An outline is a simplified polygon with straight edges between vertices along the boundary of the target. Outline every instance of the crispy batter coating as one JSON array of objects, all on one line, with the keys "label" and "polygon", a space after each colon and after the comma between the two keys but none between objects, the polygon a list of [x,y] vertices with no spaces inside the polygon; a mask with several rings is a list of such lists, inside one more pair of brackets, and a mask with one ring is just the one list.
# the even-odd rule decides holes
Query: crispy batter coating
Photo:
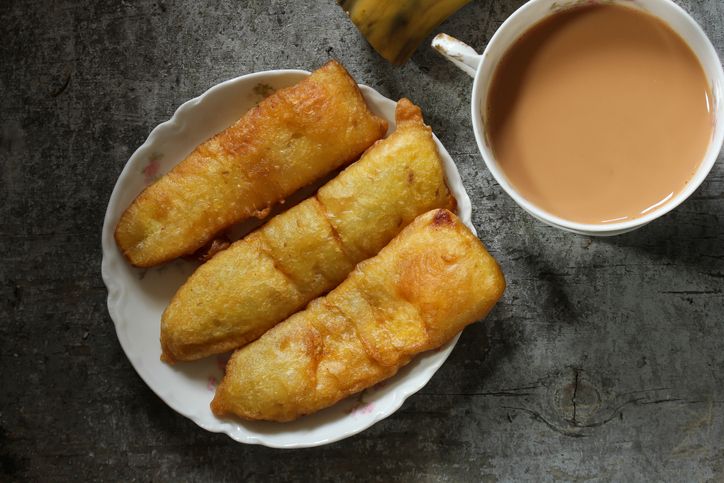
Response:
[{"label": "crispy batter coating", "polygon": [[252,216],[265,217],[271,208],[299,189],[322,177],[331,171],[354,160],[387,132],[387,122],[373,114],[367,106],[356,83],[338,61],[331,61],[297,84],[277,92],[250,110],[231,126],[200,145],[183,161],[155,183],[144,190],[121,216],[115,232],[115,239],[122,253],[131,264],[140,267],[150,267],[193,252],[207,243],[219,232]]},{"label": "crispy batter coating", "polygon": [[243,418],[257,420],[290,421],[319,410],[392,376],[416,354],[441,346],[469,324],[486,316],[505,291],[505,280],[497,262],[489,255],[480,241],[449,211],[442,209],[422,214],[376,256],[360,263],[344,282],[326,296],[314,300],[307,308],[274,327],[256,341],[234,352],[210,408],[218,415],[234,413]]},{"label": "crispy batter coating", "polygon": [[162,316],[161,330],[162,360],[169,362],[194,360],[240,347],[254,340],[271,327],[302,308],[314,298],[327,292],[343,281],[357,263],[375,254],[417,216],[435,208],[455,209],[457,203],[446,185],[444,168],[429,127],[424,125],[420,109],[405,98],[398,103],[396,114],[397,128],[387,139],[379,141],[356,162],[318,190],[317,194],[274,218],[200,267],[179,290]]}]

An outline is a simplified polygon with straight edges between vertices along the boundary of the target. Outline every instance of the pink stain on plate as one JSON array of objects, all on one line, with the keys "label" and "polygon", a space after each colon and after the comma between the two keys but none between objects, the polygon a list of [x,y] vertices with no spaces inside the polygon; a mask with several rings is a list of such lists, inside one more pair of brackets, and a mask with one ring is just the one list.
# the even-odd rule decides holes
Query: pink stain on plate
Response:
[{"label": "pink stain on plate", "polygon": [[370,414],[374,410],[375,404],[373,403],[368,403],[368,404],[358,409],[361,414]]},{"label": "pink stain on plate", "polygon": [[356,420],[358,414],[362,415],[367,414],[371,414],[375,407],[375,402],[366,403],[362,402],[361,404],[359,403],[354,404],[353,407],[346,411],[352,419]]},{"label": "pink stain on plate", "polygon": [[218,385],[218,380],[213,376],[209,376],[208,379],[207,390],[212,391],[210,392],[215,392],[216,388]]},{"label": "pink stain on plate", "polygon": [[157,176],[160,166],[156,158],[152,158],[147,166],[143,169],[144,179],[144,184],[149,185],[157,179]]},{"label": "pink stain on plate", "polygon": [[[371,414],[375,408],[375,402],[368,402],[364,401],[364,397],[367,390],[363,390],[363,391],[354,396],[354,403],[347,409],[344,412],[352,417],[352,419],[356,419],[356,414]],[[388,381],[381,381],[370,388],[376,392],[383,388],[387,385]]]}]

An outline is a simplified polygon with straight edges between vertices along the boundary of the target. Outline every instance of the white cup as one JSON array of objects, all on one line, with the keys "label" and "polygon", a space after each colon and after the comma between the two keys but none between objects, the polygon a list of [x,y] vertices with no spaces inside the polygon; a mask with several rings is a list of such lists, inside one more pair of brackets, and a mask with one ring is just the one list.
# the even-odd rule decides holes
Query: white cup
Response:
[{"label": "white cup", "polygon": [[[658,208],[639,218],[602,225],[577,223],[558,217],[535,206],[513,187],[502,171],[485,140],[484,131],[487,95],[496,66],[501,58],[516,39],[534,24],[550,14],[560,10],[559,0],[531,0],[520,8],[501,25],[486,47],[483,55],[479,55],[473,48],[445,34],[438,34],[431,45],[448,60],[474,78],[472,93],[472,121],[475,137],[485,163],[499,184],[522,208],[538,219],[552,226],[576,233],[595,236],[611,236],[631,231],[648,223],[678,206],[698,188],[712,168],[720,152],[724,138],[724,76],[721,63],[711,43],[697,23],[682,9],[670,0],[615,0],[605,3],[617,3],[642,9],[664,21],[686,41],[700,61],[712,91],[714,127],[709,147],[698,170],[684,189]],[[577,4],[591,3],[587,0],[578,0]]]}]

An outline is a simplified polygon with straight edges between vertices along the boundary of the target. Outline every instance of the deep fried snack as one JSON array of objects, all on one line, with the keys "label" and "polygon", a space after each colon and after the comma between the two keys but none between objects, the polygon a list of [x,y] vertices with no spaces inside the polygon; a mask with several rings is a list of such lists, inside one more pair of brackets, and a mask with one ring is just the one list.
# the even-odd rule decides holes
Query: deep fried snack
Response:
[{"label": "deep fried snack", "polygon": [[449,211],[440,209],[421,215],[376,256],[360,263],[344,282],[326,296],[314,300],[307,308],[274,327],[256,341],[234,352],[210,408],[217,415],[234,413],[243,418],[257,420],[290,421],[319,410],[392,376],[418,353],[441,346],[469,324],[484,317],[501,297],[505,288],[505,280],[497,263],[487,252],[480,241]]},{"label": "deep fried snack", "polygon": [[455,209],[457,203],[446,185],[444,167],[429,127],[424,125],[420,109],[405,98],[398,102],[396,114],[397,130],[386,139],[379,141],[356,162],[318,190],[317,194],[277,216],[200,267],[179,290],[162,316],[161,331],[162,360],[169,362],[194,360],[240,347],[254,340],[271,327],[305,306],[308,302],[338,285],[360,261],[374,255],[417,216],[435,208]]},{"label": "deep fried snack", "polygon": [[264,218],[273,206],[281,202],[289,195],[339,167],[353,161],[387,131],[387,122],[373,114],[366,105],[358,86],[338,61],[330,61],[301,82],[273,94],[245,114],[230,127],[201,144],[183,161],[155,183],[145,189],[122,215],[115,231],[115,239],[123,255],[133,266],[150,267],[192,253],[207,243],[219,232],[252,216]]}]

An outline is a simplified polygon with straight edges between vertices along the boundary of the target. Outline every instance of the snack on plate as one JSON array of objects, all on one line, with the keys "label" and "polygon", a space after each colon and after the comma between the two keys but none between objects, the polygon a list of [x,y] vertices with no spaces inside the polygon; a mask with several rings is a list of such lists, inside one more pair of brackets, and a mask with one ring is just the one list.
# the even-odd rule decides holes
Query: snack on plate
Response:
[{"label": "snack on plate", "polygon": [[243,346],[306,305],[311,300],[327,292],[344,280],[358,262],[373,256],[419,215],[435,208],[455,209],[456,203],[446,184],[444,167],[430,129],[425,125],[419,108],[405,98],[398,102],[396,113],[397,129],[386,139],[379,141],[357,161],[319,189],[316,195],[273,218],[263,226],[216,255],[196,271],[179,290],[162,316],[161,331],[162,361],[190,361]]},{"label": "snack on plate", "polygon": [[484,317],[501,297],[505,288],[505,280],[497,263],[487,252],[480,241],[450,211],[439,209],[421,215],[376,256],[360,263],[344,282],[326,296],[314,300],[307,308],[274,327],[256,341],[234,352],[211,405],[212,411],[218,415],[233,413],[243,418],[257,420],[290,421],[319,410],[392,376],[417,354],[440,346],[451,339],[466,326]]},{"label": "snack on plate", "polygon": [[134,266],[149,267],[192,253],[214,238],[218,233],[252,216],[264,218],[271,208],[296,191],[355,159],[387,131],[387,122],[373,114],[366,105],[358,86],[338,61],[330,61],[296,85],[278,91],[247,112],[230,127],[201,144],[183,161],[155,183],[145,189],[122,215],[115,231],[115,239],[125,258]]}]

